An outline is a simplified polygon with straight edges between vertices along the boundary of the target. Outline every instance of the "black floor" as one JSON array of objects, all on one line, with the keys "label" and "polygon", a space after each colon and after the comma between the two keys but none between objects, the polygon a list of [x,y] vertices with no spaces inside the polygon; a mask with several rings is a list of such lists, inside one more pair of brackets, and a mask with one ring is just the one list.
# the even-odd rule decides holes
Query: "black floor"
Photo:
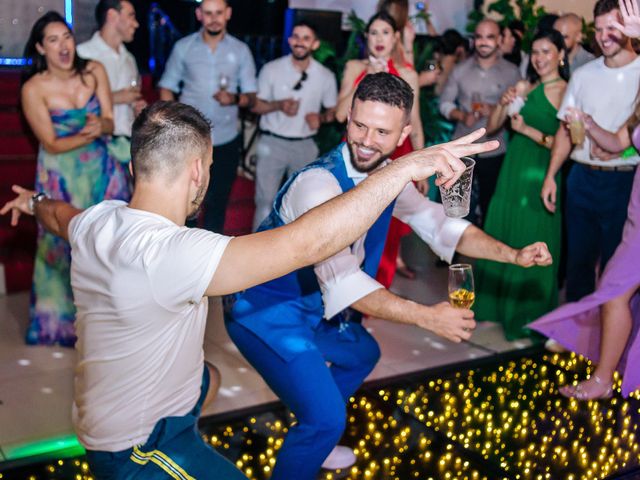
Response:
[{"label": "black floor", "polygon": [[[629,479],[640,478],[640,454],[638,424],[640,417],[640,396],[624,399],[617,394],[612,400],[583,402],[566,399],[557,393],[557,386],[584,377],[590,366],[571,354],[553,355],[532,349],[528,351],[500,355],[477,361],[419,373],[365,386],[349,405],[348,426],[341,443],[355,448],[358,462],[351,470],[342,472],[323,472],[322,479],[373,479],[544,479],[554,480]],[[254,480],[268,479],[283,438],[294,418],[281,406],[274,404],[245,413],[204,418],[201,427],[203,433],[212,444]],[[0,466],[0,479],[91,479],[82,458],[47,461],[5,470]]]}]

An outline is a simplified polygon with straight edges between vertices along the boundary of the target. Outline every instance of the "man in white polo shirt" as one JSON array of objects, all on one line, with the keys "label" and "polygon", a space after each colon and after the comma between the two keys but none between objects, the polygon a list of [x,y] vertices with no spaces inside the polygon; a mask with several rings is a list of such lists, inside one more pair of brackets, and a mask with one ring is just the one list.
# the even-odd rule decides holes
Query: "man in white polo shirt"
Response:
[{"label": "man in white polo shirt", "polygon": [[[126,48],[124,44],[132,41],[136,30],[139,26],[132,3],[126,0],[100,0],[96,7],[95,13],[98,29],[89,41],[82,43],[77,46],[78,55],[86,59],[96,60],[104,66],[108,76],[112,91],[114,107],[114,136],[130,138],[132,125],[135,117],[135,112],[143,109],[146,104],[142,97],[138,70],[135,58]],[[127,140],[126,149],[128,154],[129,144]]]},{"label": "man in white polo shirt", "polygon": [[318,149],[313,138],[322,123],[333,121],[337,97],[336,79],[331,71],[312,58],[312,54],[320,45],[316,29],[310,22],[302,21],[296,23],[288,40],[292,53],[264,65],[258,79],[258,100],[253,111],[262,115],[260,122],[261,136],[257,146],[256,185],[255,203],[256,207],[253,226],[255,231],[269,213],[283,179],[316,159],[318,155]]},{"label": "man in white polo shirt", "polygon": [[[605,154],[596,150],[588,135],[582,144],[572,146],[568,128],[563,123],[556,133],[549,166],[541,194],[546,208],[553,213],[556,209],[556,198],[559,194],[554,177],[570,153],[575,162],[567,179],[565,216],[567,231],[567,276],[566,295],[567,301],[576,301],[595,290],[596,264],[599,263],[601,272],[620,242],[635,170],[640,158],[635,150]],[[596,40],[603,53],[601,57],[586,64],[573,73],[557,116],[564,121],[571,107],[591,116],[598,125],[609,131],[618,131],[627,121],[633,111],[640,78],[640,59],[631,46],[631,39],[612,26],[621,20],[618,0],[599,0],[594,7]]]}]

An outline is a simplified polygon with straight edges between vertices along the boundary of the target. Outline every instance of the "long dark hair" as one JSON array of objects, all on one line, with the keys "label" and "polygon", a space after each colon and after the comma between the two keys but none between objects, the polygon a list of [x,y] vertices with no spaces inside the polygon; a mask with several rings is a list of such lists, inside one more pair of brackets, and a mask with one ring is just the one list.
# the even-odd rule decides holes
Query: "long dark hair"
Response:
[{"label": "long dark hair", "polygon": [[[557,30],[551,29],[546,29],[537,32],[532,41],[532,44],[538,40],[542,39],[546,39],[556,46],[561,55],[564,52],[563,60],[558,67],[560,77],[566,81],[569,81],[570,72],[567,52],[563,37]],[[527,78],[532,84],[538,81],[540,78],[534,67],[530,57],[527,69]]]},{"label": "long dark hair", "polygon": [[[30,64],[24,69],[21,80],[23,84],[32,77],[37,74],[47,70],[48,67],[46,58],[37,51],[36,44],[42,45],[45,30],[47,26],[53,23],[61,23],[65,25],[70,33],[73,35],[73,31],[60,14],[54,11],[48,11],[34,23],[24,50],[24,57],[30,60]],[[87,61],[79,57],[75,51],[72,69],[78,74],[82,76],[87,65]]]}]

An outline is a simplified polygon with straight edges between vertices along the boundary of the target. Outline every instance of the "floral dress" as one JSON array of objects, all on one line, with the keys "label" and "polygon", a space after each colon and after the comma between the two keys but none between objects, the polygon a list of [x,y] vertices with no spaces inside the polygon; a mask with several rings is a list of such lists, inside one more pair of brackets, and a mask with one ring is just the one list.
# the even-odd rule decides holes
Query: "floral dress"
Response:
[{"label": "floral dress", "polygon": [[[52,198],[68,202],[77,208],[85,209],[105,199],[119,199],[128,201],[130,197],[130,181],[127,165],[109,155],[105,139],[99,138],[89,144],[60,154],[47,153],[41,146],[38,156],[35,185],[36,191],[43,192]],[[30,323],[26,336],[27,344],[59,344],[65,346],[73,346],[76,338],[74,328],[75,310],[70,281],[70,246],[66,241],[45,231],[39,227],[30,304]],[[88,112],[100,116],[100,104],[94,94],[84,107],[75,109],[50,109],[51,118],[57,137],[73,136],[84,127]]]}]

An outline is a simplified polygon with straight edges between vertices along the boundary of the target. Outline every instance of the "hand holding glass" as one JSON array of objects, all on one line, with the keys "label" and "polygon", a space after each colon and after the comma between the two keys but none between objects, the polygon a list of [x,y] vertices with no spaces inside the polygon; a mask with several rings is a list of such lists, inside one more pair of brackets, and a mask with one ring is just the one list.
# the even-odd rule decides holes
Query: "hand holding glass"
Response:
[{"label": "hand holding glass", "polygon": [[475,299],[473,274],[471,265],[467,264],[454,264],[449,267],[448,288],[450,304],[455,308],[462,308],[469,309],[473,304]]},{"label": "hand holding glass", "polygon": [[449,217],[458,218],[462,218],[468,215],[470,210],[470,205],[471,191],[475,161],[468,157],[462,157],[461,159],[467,167],[458,180],[448,189],[443,186],[439,186],[440,192],[445,213]]}]

